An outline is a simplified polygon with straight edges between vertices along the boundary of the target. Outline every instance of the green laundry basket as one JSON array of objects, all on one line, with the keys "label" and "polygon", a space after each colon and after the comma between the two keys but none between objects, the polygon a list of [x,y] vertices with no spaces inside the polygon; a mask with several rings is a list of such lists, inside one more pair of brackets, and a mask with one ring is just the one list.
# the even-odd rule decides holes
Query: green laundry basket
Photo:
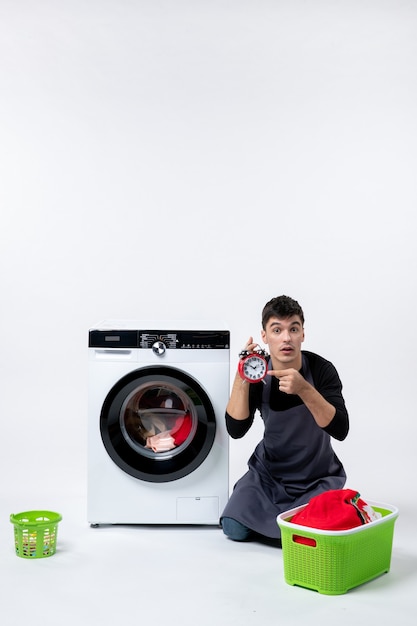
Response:
[{"label": "green laundry basket", "polygon": [[394,529],[394,525],[399,513],[397,508],[391,505],[367,501],[382,517],[377,520],[345,531],[328,531],[291,523],[293,515],[304,508],[304,505],[278,515],[277,521],[281,530],[284,572],[285,581],[289,584],[307,588],[329,595],[342,594],[389,571],[391,559]]},{"label": "green laundry basket", "polygon": [[56,551],[58,524],[62,519],[61,515],[54,512],[42,510],[30,511],[10,515],[10,520],[14,527],[14,535],[16,555],[23,558],[42,558],[52,556]]}]

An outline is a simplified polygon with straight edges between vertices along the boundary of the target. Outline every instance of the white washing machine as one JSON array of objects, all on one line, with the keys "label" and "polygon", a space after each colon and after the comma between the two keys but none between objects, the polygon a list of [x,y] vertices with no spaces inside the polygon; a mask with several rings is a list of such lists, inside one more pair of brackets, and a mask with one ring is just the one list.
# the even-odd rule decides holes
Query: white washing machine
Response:
[{"label": "white washing machine", "polygon": [[229,396],[230,356],[230,334],[224,322],[105,321],[89,330],[88,480],[88,520],[91,525],[110,524],[201,524],[216,525],[228,498],[229,474],[229,443],[224,416]]}]

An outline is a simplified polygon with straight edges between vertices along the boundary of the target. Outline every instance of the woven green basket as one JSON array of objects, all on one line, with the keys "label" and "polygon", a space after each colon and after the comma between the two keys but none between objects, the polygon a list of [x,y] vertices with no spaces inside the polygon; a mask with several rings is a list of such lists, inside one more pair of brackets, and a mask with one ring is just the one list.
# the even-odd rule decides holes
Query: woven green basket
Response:
[{"label": "woven green basket", "polygon": [[314,590],[326,595],[335,595],[342,594],[353,588],[389,571],[390,567],[395,519],[398,517],[398,509],[389,505],[368,502],[374,509],[381,514],[381,518],[365,525],[344,531],[325,531],[290,523],[292,516],[305,507],[301,506],[281,514],[276,519],[281,530],[282,546],[285,581],[291,585],[296,585]]},{"label": "woven green basket", "polygon": [[56,551],[58,524],[62,518],[60,514],[50,511],[39,510],[35,511],[29,511],[10,515],[10,520],[14,527],[14,532],[15,548],[17,556],[30,559],[48,557],[53,555]]}]

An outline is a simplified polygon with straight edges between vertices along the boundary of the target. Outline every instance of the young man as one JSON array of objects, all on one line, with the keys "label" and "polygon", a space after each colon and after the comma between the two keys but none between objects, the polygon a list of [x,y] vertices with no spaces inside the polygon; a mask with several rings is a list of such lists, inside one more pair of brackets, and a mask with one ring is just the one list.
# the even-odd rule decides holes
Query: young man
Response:
[{"label": "young man", "polygon": [[[349,428],[348,415],[342,393],[342,385],[335,367],[321,356],[301,349],[304,338],[304,314],[298,302],[286,296],[279,296],[268,302],[262,312],[262,340],[268,347],[269,355],[267,376],[261,382],[249,383],[236,374],[230,398],[226,410],[227,429],[232,438],[242,438],[252,425],[256,410],[260,412],[265,426],[263,438],[248,461],[249,470],[236,484],[221,518],[222,531],[231,539],[242,541],[258,537],[281,538],[276,518],[279,513],[306,503],[314,496],[330,489],[342,489],[345,483],[346,474],[331,445],[331,437],[341,440],[346,438]],[[250,352],[258,347],[251,336],[244,350]]]}]

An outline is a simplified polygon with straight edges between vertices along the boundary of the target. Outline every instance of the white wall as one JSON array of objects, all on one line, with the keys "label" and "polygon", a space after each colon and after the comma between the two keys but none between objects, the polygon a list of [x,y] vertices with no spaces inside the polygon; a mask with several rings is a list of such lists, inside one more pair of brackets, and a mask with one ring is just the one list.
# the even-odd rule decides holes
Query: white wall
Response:
[{"label": "white wall", "polygon": [[[352,424],[349,439],[336,447],[349,473],[349,484],[369,498],[411,506],[410,492],[414,493],[416,420],[415,397],[415,285],[416,251],[413,218],[416,204],[417,118],[417,1],[399,0],[0,0],[1,340],[1,472],[3,488],[14,492],[23,506],[28,492],[47,498],[57,489],[73,493],[84,492],[86,455],[87,330],[102,318],[223,318],[231,325],[233,359],[250,334],[259,338],[260,312],[267,299],[285,292],[299,300],[306,313],[306,347],[334,361],[343,381]],[[262,433],[259,423],[244,441],[232,442],[231,482],[245,470],[246,458]]]}]

